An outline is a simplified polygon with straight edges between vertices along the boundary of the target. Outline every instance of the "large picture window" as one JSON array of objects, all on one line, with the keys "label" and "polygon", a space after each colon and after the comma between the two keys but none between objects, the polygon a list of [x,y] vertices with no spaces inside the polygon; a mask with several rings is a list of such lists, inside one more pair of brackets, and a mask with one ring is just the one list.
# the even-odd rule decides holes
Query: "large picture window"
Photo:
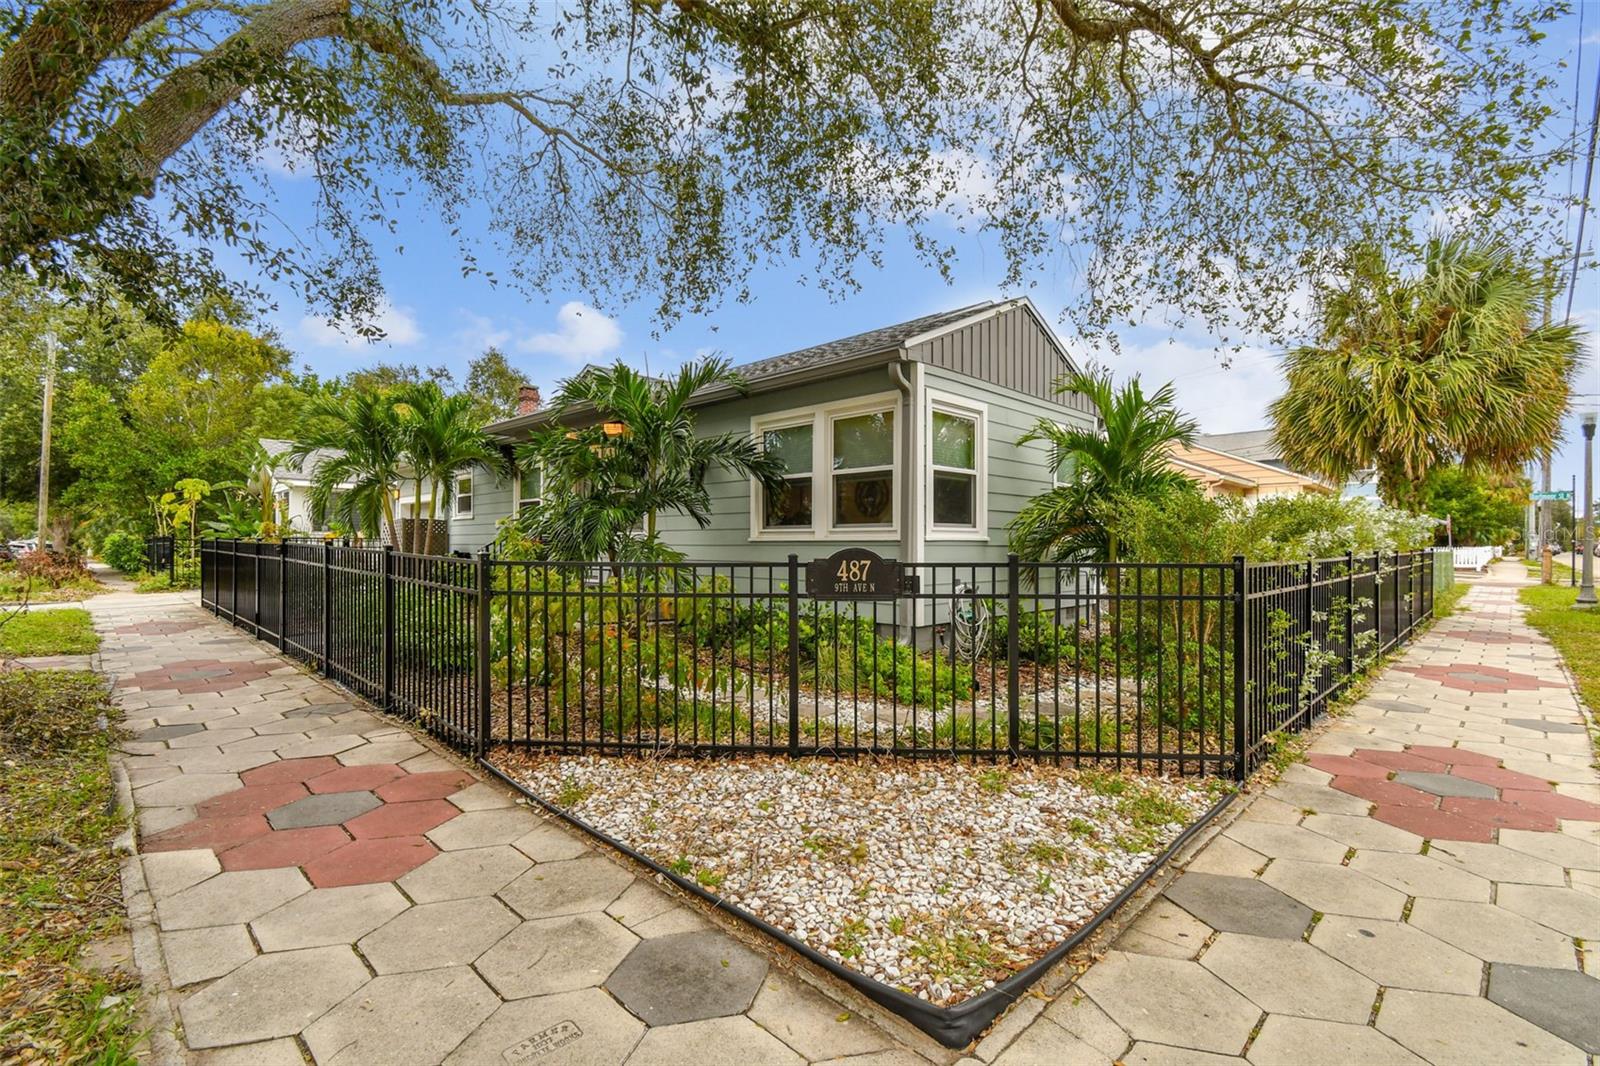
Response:
[{"label": "large picture window", "polygon": [[976,418],[935,408],[932,413],[931,429],[932,497],[932,520],[936,527],[975,529],[977,525],[978,487],[977,449],[978,423]]},{"label": "large picture window", "polygon": [[785,472],[783,488],[776,490],[763,490],[763,529],[811,529],[814,524],[813,474],[814,452],[814,423],[806,423],[767,430],[762,436],[763,449],[767,455],[777,457],[783,464]]},{"label": "large picture window", "polygon": [[865,414],[836,417],[832,421],[833,523],[836,528],[892,527],[894,518],[894,414],[893,409]]}]

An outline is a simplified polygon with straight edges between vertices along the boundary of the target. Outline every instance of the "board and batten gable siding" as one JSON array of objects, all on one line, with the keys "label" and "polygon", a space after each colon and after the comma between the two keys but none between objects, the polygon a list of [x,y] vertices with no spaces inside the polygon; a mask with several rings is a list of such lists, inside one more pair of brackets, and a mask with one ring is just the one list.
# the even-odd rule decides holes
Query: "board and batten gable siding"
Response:
[{"label": "board and batten gable siding", "polygon": [[[658,527],[665,541],[691,560],[781,562],[793,551],[806,561],[817,555],[826,555],[842,546],[842,542],[809,538],[792,540],[751,539],[751,489],[749,479],[714,469],[705,480],[712,503],[711,525],[703,529],[685,514],[661,515]],[[752,418],[783,412],[812,408],[895,391],[895,385],[886,368],[881,368],[714,404],[696,411],[696,432],[704,437],[726,432],[742,436],[750,435]],[[895,554],[894,542],[873,544],[888,554]],[[902,411],[896,410],[896,433],[903,433]],[[817,491],[823,491],[823,472],[815,472]]]},{"label": "board and batten gable siding", "polygon": [[1059,395],[1054,384],[1069,370],[1053,335],[1027,306],[1017,303],[1004,310],[911,346],[906,353],[911,360],[957,375],[994,385],[1009,392],[1042,400],[1057,408],[1063,406],[1093,416],[1093,407],[1081,394]]},{"label": "board and batten gable siding", "polygon": [[942,395],[956,394],[986,407],[988,541],[965,539],[938,539],[937,533],[926,535],[920,562],[1004,561],[1007,554],[1007,523],[1033,498],[1054,488],[1049,446],[1043,442],[1017,443],[1041,418],[1059,424],[1094,428],[1094,417],[1059,402],[1024,395],[936,367],[926,367],[922,379],[923,389]]},{"label": "board and batten gable siding", "polygon": [[500,521],[511,514],[513,506],[513,486],[509,477],[476,466],[471,470],[474,488],[474,505],[471,517],[455,515],[453,507],[449,529],[451,551],[476,552],[493,542],[497,534]]}]

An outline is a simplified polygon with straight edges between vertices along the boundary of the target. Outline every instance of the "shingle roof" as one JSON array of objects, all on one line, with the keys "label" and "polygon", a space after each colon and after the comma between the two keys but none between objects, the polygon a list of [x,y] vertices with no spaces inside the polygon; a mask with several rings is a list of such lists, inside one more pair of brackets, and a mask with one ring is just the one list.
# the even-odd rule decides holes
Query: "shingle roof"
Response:
[{"label": "shingle roof", "polygon": [[1281,457],[1281,450],[1275,440],[1274,430],[1269,429],[1217,434],[1198,434],[1194,440],[1197,446],[1230,454],[1258,462],[1276,463]]},{"label": "shingle roof", "polygon": [[287,454],[296,447],[293,441],[270,438],[260,438],[259,441],[263,449],[273,461],[273,469],[281,473],[309,477],[325,460],[342,457],[343,453],[337,450],[327,449],[316,449],[311,451],[301,463],[291,463],[287,458]]},{"label": "shingle roof", "polygon": [[985,301],[864,332],[738,366],[736,370],[749,382],[810,367],[845,361],[897,349],[908,339],[942,328],[994,305],[994,301]]}]

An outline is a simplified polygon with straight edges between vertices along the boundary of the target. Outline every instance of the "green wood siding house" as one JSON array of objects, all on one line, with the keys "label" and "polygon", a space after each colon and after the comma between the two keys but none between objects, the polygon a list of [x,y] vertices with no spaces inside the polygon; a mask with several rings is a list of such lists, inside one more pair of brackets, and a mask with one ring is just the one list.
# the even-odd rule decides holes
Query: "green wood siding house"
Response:
[{"label": "green wood siding house", "polygon": [[[1004,560],[1007,522],[1026,501],[1055,484],[1045,445],[1016,442],[1039,419],[1093,426],[1094,414],[1083,396],[1057,393],[1053,383],[1074,368],[1058,339],[1027,298],[969,305],[739,366],[749,391],[709,390],[697,401],[697,428],[703,432],[752,434],[787,460],[788,490],[770,496],[756,484],[715,471],[707,478],[715,509],[707,529],[682,516],[662,516],[663,537],[691,560],[777,562],[794,552],[806,560],[851,544],[869,546],[883,555],[916,562]],[[451,548],[474,551],[493,540],[499,523],[538,495],[538,476],[505,477],[469,470],[470,510],[452,514]],[[549,412],[533,412],[490,425],[489,430],[512,445],[550,420]]]}]

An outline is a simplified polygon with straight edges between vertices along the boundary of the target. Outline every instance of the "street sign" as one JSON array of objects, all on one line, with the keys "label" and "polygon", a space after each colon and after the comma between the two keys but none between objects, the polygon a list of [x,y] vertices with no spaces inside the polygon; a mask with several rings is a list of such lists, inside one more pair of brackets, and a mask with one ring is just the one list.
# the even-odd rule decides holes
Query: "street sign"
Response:
[{"label": "street sign", "polygon": [[1572,499],[1573,494],[1571,490],[1553,490],[1549,491],[1535,491],[1531,493],[1531,500],[1535,502],[1550,501],[1563,501]]}]

